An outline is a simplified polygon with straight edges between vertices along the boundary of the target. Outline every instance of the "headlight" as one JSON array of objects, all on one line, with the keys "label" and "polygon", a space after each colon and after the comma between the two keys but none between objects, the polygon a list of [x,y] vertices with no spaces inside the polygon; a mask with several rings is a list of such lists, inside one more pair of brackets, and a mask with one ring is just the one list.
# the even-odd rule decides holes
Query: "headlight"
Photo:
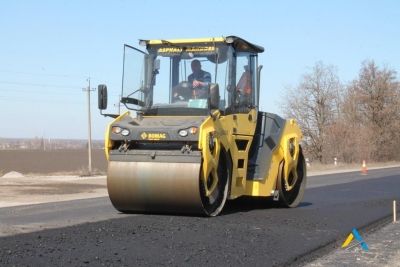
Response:
[{"label": "headlight", "polygon": [[233,37],[227,37],[225,41],[227,42],[225,43],[233,43],[234,40]]},{"label": "headlight", "polygon": [[125,129],[121,131],[121,134],[124,136],[128,136],[130,132],[128,131],[130,130]]},{"label": "headlight", "polygon": [[186,130],[180,130],[179,133],[180,136],[183,137],[187,136],[188,135],[188,131]]},{"label": "headlight", "polygon": [[189,129],[185,129],[179,130],[179,135],[182,137],[184,137],[188,135],[189,133],[194,135],[197,134],[198,130],[198,127],[190,127]]}]

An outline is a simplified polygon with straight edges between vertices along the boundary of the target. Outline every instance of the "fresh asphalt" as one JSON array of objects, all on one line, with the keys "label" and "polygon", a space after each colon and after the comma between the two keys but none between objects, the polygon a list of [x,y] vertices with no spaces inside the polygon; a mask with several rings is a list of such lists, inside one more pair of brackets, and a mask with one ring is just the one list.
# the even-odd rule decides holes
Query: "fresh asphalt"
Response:
[{"label": "fresh asphalt", "polygon": [[153,214],[120,214],[112,206],[108,198],[100,198],[5,208],[0,209],[0,225],[10,233],[16,229],[26,231],[30,233],[0,237],[0,266],[195,266],[200,265],[221,266],[274,266],[303,265],[339,247],[354,227],[362,234],[388,221],[391,215],[393,199],[400,203],[400,167],[375,170],[369,170],[367,175],[363,175],[359,172],[343,173],[309,177],[306,193],[299,207],[292,209],[279,208],[274,202],[257,199],[242,198],[228,202],[221,215],[214,218]]}]

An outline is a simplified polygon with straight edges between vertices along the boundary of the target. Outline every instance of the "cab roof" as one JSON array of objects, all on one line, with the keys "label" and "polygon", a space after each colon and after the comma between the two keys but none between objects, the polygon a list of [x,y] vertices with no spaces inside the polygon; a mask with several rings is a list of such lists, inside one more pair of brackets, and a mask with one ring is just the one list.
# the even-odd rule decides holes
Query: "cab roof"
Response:
[{"label": "cab roof", "polygon": [[196,43],[197,44],[202,43],[206,44],[215,43],[225,43],[232,46],[236,52],[246,52],[261,53],[265,51],[263,47],[249,42],[239,37],[235,36],[226,36],[228,37],[206,38],[180,39],[162,40],[139,40],[139,44],[148,48],[153,45],[178,45],[182,46]]}]

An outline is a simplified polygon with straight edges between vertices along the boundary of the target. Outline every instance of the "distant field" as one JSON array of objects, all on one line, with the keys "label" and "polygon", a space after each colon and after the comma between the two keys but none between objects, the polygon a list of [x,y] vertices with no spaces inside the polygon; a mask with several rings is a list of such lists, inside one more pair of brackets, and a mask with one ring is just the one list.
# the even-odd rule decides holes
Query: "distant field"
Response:
[{"label": "distant field", "polygon": [[[68,149],[52,150],[24,149],[19,149],[17,150],[0,150],[0,176],[9,172],[14,171],[24,174],[48,174],[66,172],[74,172],[78,173],[79,170],[83,170],[87,171],[88,163],[88,149]],[[106,161],[104,150],[100,149],[93,149],[91,153],[92,155],[92,170],[96,170],[99,172],[106,172],[107,168],[107,159]]]}]

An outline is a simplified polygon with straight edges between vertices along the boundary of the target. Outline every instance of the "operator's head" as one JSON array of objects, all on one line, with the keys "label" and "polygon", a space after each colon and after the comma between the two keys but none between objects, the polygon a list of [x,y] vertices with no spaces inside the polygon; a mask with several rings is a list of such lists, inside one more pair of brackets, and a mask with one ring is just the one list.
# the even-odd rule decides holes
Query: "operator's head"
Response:
[{"label": "operator's head", "polygon": [[201,69],[201,64],[199,60],[196,59],[191,62],[191,66],[193,73],[198,73]]}]

